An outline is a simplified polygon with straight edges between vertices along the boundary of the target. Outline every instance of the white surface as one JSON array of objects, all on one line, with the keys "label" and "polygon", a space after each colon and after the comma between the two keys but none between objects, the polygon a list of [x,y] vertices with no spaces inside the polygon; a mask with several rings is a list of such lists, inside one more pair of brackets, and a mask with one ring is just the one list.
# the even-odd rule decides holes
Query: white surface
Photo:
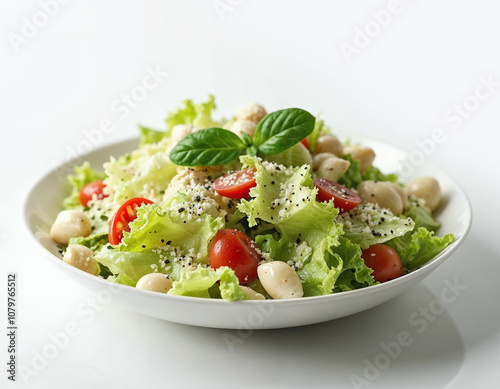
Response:
[{"label": "white surface", "polygon": [[[357,313],[374,307],[400,295],[417,284],[439,266],[463,244],[471,227],[472,219],[470,204],[464,192],[441,170],[425,162],[414,170],[413,177],[404,178],[408,182],[415,177],[432,176],[438,180],[444,195],[443,205],[435,214],[441,224],[438,234],[452,233],[457,240],[424,266],[404,276],[391,281],[368,288],[325,296],[280,300],[227,302],[223,300],[191,298],[161,294],[109,283],[104,280],[81,271],[63,262],[57,245],[50,237],[49,232],[53,222],[61,209],[61,202],[69,193],[69,188],[60,182],[59,167],[44,176],[30,191],[25,204],[25,219],[32,238],[38,242],[41,255],[45,256],[56,266],[75,282],[83,285],[95,294],[131,309],[149,316],[174,322],[205,327],[239,330],[244,329],[272,329],[292,327],[319,323]],[[394,168],[402,161],[411,159],[405,153],[386,144],[363,137],[355,136],[351,135],[351,140],[373,148],[378,157],[377,166],[384,171]],[[100,167],[112,156],[116,158],[137,148],[138,137],[97,149],[81,156],[93,166]],[[76,166],[79,164],[72,161],[67,165]]]},{"label": "white surface", "polygon": [[[26,388],[105,387],[135,388],[148,385],[222,387],[352,387],[350,376],[364,377],[365,363],[384,362],[382,343],[394,342],[405,330],[413,341],[376,376],[367,376],[372,388],[406,387],[447,388],[491,387],[499,381],[500,341],[498,218],[498,144],[500,88],[497,84],[457,126],[445,119],[448,110],[486,89],[478,89],[481,77],[500,81],[499,6],[493,1],[400,1],[399,13],[348,63],[339,46],[344,42],[353,44],[356,28],[365,29],[374,18],[372,12],[387,8],[386,1],[307,1],[217,1],[234,5],[220,19],[212,1],[130,1],[68,2],[16,53],[9,41],[9,33],[21,33],[25,18],[41,17],[39,1],[12,2],[0,13],[1,39],[0,86],[3,147],[0,156],[0,254],[2,274],[0,301],[6,301],[6,272],[19,273],[19,303],[18,364],[31,368],[39,353],[50,350],[51,338],[73,323],[75,336],[34,375],[6,385],[6,372],[1,373],[1,385]],[[131,312],[111,302],[95,302],[96,297],[65,277],[38,254],[22,225],[22,203],[29,188],[44,172],[66,160],[71,149],[85,148],[86,134],[108,117],[115,130],[94,139],[96,147],[135,135],[137,122],[161,128],[165,114],[186,97],[203,98],[210,92],[217,96],[221,114],[230,114],[238,105],[255,99],[272,109],[296,105],[314,112],[322,111],[328,122],[412,151],[439,126],[447,136],[428,157],[460,183],[470,197],[474,211],[474,227],[462,248],[420,285],[380,307],[347,318],[304,328],[245,333],[206,329],[168,323]],[[127,116],[119,97],[142,83],[150,66],[168,74]],[[433,307],[454,280],[464,287],[442,313],[414,322],[425,309]],[[0,361],[7,360],[5,335],[1,343]]]}]

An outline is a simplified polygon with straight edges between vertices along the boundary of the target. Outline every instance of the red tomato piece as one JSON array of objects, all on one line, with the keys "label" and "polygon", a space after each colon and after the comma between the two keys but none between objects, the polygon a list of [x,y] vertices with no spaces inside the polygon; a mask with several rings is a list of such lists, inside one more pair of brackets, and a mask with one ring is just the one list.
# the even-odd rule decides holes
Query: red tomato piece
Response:
[{"label": "red tomato piece", "polygon": [[91,182],[83,187],[80,191],[79,198],[81,204],[85,207],[87,206],[89,201],[92,200],[94,194],[96,194],[98,199],[103,199],[101,198],[107,197],[103,192],[105,185],[102,179],[97,181]]},{"label": "red tomato piece", "polygon": [[309,150],[310,148],[308,138],[307,137],[305,138],[300,142]]},{"label": "red tomato piece", "polygon": [[123,237],[123,232],[125,231],[130,232],[130,228],[129,223],[137,218],[137,209],[144,204],[152,204],[153,202],[147,199],[143,198],[133,198],[128,200],[120,206],[113,216],[110,222],[108,235],[109,241],[112,245],[116,245],[120,243]]},{"label": "red tomato piece", "polygon": [[342,185],[332,181],[321,178],[316,178],[314,181],[314,185],[318,188],[317,199],[320,202],[326,202],[333,199],[335,207],[339,208],[340,212],[347,212],[357,207],[362,201],[358,195],[349,189]]},{"label": "red tomato piece", "polygon": [[257,278],[257,269],[258,265],[261,260],[261,256],[255,243],[252,239],[243,233],[237,230],[227,229],[223,229],[218,231],[212,240],[209,255],[209,264],[214,269],[224,266],[230,267],[235,273],[239,280],[240,284],[245,284]]},{"label": "red tomato piece", "polygon": [[249,197],[250,189],[256,186],[256,181],[255,179],[256,169],[244,169],[223,176],[216,179],[213,184],[213,187],[216,192],[222,196],[234,199],[240,199]]},{"label": "red tomato piece", "polygon": [[373,269],[372,277],[377,281],[382,283],[399,277],[403,275],[403,268],[401,260],[397,252],[392,248],[383,244],[375,244],[362,251],[362,257],[365,263],[365,265]]}]

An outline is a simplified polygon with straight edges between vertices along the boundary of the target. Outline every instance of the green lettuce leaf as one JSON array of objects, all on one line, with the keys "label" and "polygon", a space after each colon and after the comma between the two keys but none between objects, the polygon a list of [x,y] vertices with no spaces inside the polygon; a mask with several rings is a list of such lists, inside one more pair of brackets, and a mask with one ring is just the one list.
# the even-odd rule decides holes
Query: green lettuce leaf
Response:
[{"label": "green lettuce leaf", "polygon": [[363,203],[350,212],[339,215],[338,219],[344,226],[344,236],[354,243],[358,244],[363,249],[367,249],[371,244],[383,243],[396,237],[404,235],[414,229],[415,225],[414,221],[408,217],[404,218],[396,216],[386,209],[381,209],[377,204],[367,204]]},{"label": "green lettuce leaf", "polygon": [[[150,197],[151,191],[157,195],[167,187],[170,180],[176,172],[176,167],[169,159],[166,151],[169,139],[166,138],[159,142],[147,144],[140,148],[128,154],[123,155],[117,159],[111,157],[110,161],[105,163],[104,167],[107,178],[105,180],[106,185],[114,195],[114,201],[117,205],[121,205],[126,199],[134,197]],[[155,200],[153,197],[149,200]]]},{"label": "green lettuce leaf", "polygon": [[91,182],[104,179],[106,175],[97,171],[91,168],[90,163],[87,161],[80,166],[73,167],[75,174],[71,175],[69,174],[67,178],[71,187],[71,194],[64,199],[62,205],[62,209],[76,209],[81,208],[81,204],[79,198],[80,190],[86,185]]},{"label": "green lettuce leaf", "polygon": [[130,198],[146,195],[142,192],[145,187],[147,192],[153,191],[158,194],[165,189],[170,181],[177,173],[177,167],[168,157],[167,153],[159,152],[149,158],[133,176],[129,180],[121,182],[115,193],[114,201],[118,203],[122,203]]},{"label": "green lettuce leaf", "polygon": [[108,232],[104,233],[92,234],[86,237],[71,237],[68,244],[70,245],[75,244],[79,244],[87,247],[95,253],[101,250],[103,246],[109,243],[108,236]]},{"label": "green lettuce leaf", "polygon": [[311,154],[307,148],[301,143],[297,143],[297,144],[286,150],[280,153],[264,157],[264,160],[274,162],[281,165],[297,167],[307,164],[312,166],[312,159]]},{"label": "green lettuce leaf", "polygon": [[362,179],[363,181],[370,180],[387,181],[395,183],[399,182],[398,181],[398,177],[397,175],[392,173],[388,174],[385,174],[381,172],[378,168],[374,166],[370,166],[369,168],[365,170],[362,174]]},{"label": "green lettuce leaf", "polygon": [[339,245],[331,247],[331,253],[328,259],[329,266],[339,269],[339,274],[335,283],[334,292],[353,290],[372,285],[375,283],[371,274],[373,270],[366,266],[361,256],[362,251],[359,245],[353,243],[341,236]]},{"label": "green lettuce leaf", "polygon": [[423,265],[442,251],[455,240],[453,234],[448,234],[443,237],[434,236],[434,232],[430,231],[423,227],[419,227],[414,233],[410,232],[401,237],[395,238],[384,243],[393,248],[399,255],[402,261],[404,268],[411,271]]},{"label": "green lettuce leaf", "polygon": [[193,101],[188,99],[183,101],[183,106],[175,111],[168,114],[166,122],[169,133],[175,125],[182,124],[189,124],[202,129],[220,126],[220,123],[213,120],[211,116],[212,112],[216,109],[215,98],[210,94],[208,100],[199,104],[195,104]]},{"label": "green lettuce leaf", "polygon": [[257,244],[263,251],[268,252],[273,259],[286,262],[295,267],[303,283],[304,295],[309,296],[331,293],[335,280],[338,275],[338,270],[330,268],[326,262],[325,258],[330,247],[340,244],[338,239],[342,232],[342,226],[334,220],[338,212],[332,202],[320,203],[316,201],[317,189],[313,187],[308,165],[296,168],[268,164],[268,169],[258,159],[242,155],[241,160],[244,165],[256,169],[256,187],[252,188],[250,192],[252,199],[248,201],[243,199],[237,208],[247,215],[249,227],[256,226],[259,221],[263,221],[276,228],[277,234],[257,235],[255,239]]},{"label": "green lettuce leaf", "polygon": [[409,217],[415,222],[416,228],[423,227],[431,231],[436,231],[440,227],[440,223],[434,218],[430,209],[425,206],[425,202],[421,199],[416,199],[412,198],[414,199],[410,199],[410,205],[409,209],[405,212],[405,216]]},{"label": "green lettuce leaf", "polygon": [[219,290],[222,298],[229,301],[240,300],[245,300],[249,298],[240,288],[238,279],[233,270],[227,267],[221,267],[216,270],[209,268],[199,267],[193,270],[187,269],[182,271],[179,280],[174,282],[172,289],[167,293],[174,295],[208,298],[212,297],[209,290],[219,281]]},{"label": "green lettuce leaf", "polygon": [[[186,253],[193,252],[196,256],[195,260],[199,263],[208,263],[208,246],[210,241],[220,228],[224,228],[224,222],[222,218],[214,218],[208,214],[204,214],[197,218],[188,218],[188,210],[181,213],[168,209],[168,204],[166,204],[167,208],[162,208],[156,204],[142,205],[137,210],[137,218],[130,223],[130,232],[124,232],[124,236],[121,242],[117,247],[119,251],[138,252],[167,245],[174,247],[179,248]],[[185,195],[179,194],[172,197],[172,201],[186,197]]]},{"label": "green lettuce leaf", "polygon": [[141,147],[147,144],[159,142],[161,140],[166,136],[166,132],[162,131],[154,130],[143,126],[139,126],[140,132],[140,138],[139,147]]},{"label": "green lettuce leaf", "polygon": [[233,270],[227,267],[222,267],[216,270],[210,268],[186,266],[186,262],[181,260],[175,250],[160,250],[148,249],[138,252],[125,252],[110,248],[106,246],[96,257],[100,264],[107,266],[115,276],[108,277],[108,280],[131,286],[135,286],[138,280],[143,276],[157,271],[168,275],[173,281],[173,287],[168,293],[174,295],[209,298],[213,296],[213,288],[218,281],[217,296],[220,292],[220,297],[228,301],[248,299],[247,295],[240,289],[238,280]]},{"label": "green lettuce leaf", "polygon": [[112,274],[121,276],[121,279],[127,282],[119,282],[114,278],[110,280],[128,285],[134,286],[141,277],[145,275],[153,272],[156,267],[161,268],[163,261],[159,253],[152,250],[146,250],[139,252],[128,252],[120,251],[109,246],[104,246],[103,248],[95,257],[98,262],[108,268]]},{"label": "green lettuce leaf", "polygon": [[388,181],[392,182],[397,183],[399,177],[395,174],[385,174],[380,171],[376,166],[372,166],[366,169],[362,174],[360,168],[360,160],[354,160],[350,154],[343,157],[343,158],[349,161],[350,165],[348,169],[338,181],[341,184],[349,188],[356,188],[363,181],[369,180]]}]

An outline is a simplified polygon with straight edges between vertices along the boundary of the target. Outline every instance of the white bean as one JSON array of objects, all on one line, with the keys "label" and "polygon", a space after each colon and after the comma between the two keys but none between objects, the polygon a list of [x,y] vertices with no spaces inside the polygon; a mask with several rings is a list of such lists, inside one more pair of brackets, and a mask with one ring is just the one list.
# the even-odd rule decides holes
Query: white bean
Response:
[{"label": "white bean", "polygon": [[413,196],[424,199],[426,205],[431,211],[435,211],[439,206],[442,200],[442,194],[440,186],[438,181],[431,177],[423,176],[425,177],[420,177],[413,180],[408,184],[405,190],[408,197]]},{"label": "white bean", "polygon": [[261,105],[257,103],[249,103],[238,108],[236,112],[236,116],[237,120],[248,120],[257,123],[263,118],[267,115],[266,109]]},{"label": "white bean", "polygon": [[160,273],[151,273],[145,275],[139,279],[136,285],[136,288],[146,290],[162,293],[167,293],[172,287],[173,282],[166,274]]},{"label": "white bean", "polygon": [[312,165],[314,170],[317,170],[322,163],[327,159],[331,158],[335,158],[336,156],[335,154],[328,152],[321,152],[323,153],[315,154],[312,158]]},{"label": "white bean", "polygon": [[242,137],[242,132],[246,133],[251,137],[253,137],[256,129],[257,123],[249,120],[237,120],[231,125],[230,129],[231,131],[240,137]]},{"label": "white bean", "polygon": [[51,238],[58,243],[67,245],[71,237],[87,237],[92,231],[90,220],[83,212],[74,210],[65,210],[58,214],[51,228],[50,233]]},{"label": "white bean", "polygon": [[303,296],[303,290],[301,281],[297,273],[287,263],[279,261],[271,261],[259,265],[257,269],[259,279],[262,285],[269,295],[275,299],[282,299],[299,298]]},{"label": "white bean", "polygon": [[96,260],[93,256],[93,251],[87,247],[82,245],[77,244],[73,244],[68,246],[64,254],[63,259],[64,262],[74,267],[93,275],[98,275],[98,265]]},{"label": "white bean", "polygon": [[403,211],[403,202],[397,191],[392,187],[384,182],[378,181],[369,181],[364,181],[358,185],[357,190],[359,195],[364,202],[375,203],[379,205],[380,207],[389,209],[394,215],[400,215]]},{"label": "white bean", "polygon": [[341,143],[337,137],[333,135],[329,134],[330,135],[323,135],[318,138],[315,144],[314,149],[314,153],[317,154],[326,152],[334,154],[340,158],[343,154],[343,147]]},{"label": "white bean", "polygon": [[317,172],[319,177],[335,182],[346,172],[350,165],[350,162],[341,158],[335,157],[324,160],[319,167]]},{"label": "white bean", "polygon": [[351,154],[352,158],[360,161],[360,169],[362,173],[369,168],[372,164],[375,158],[375,153],[373,149],[367,147],[355,146],[345,146],[343,152],[345,156]]}]

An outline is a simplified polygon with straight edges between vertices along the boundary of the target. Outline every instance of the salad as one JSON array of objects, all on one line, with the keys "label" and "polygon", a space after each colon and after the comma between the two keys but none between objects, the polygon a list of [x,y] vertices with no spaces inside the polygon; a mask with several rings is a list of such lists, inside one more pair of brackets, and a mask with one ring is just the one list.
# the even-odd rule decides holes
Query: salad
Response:
[{"label": "salad", "polygon": [[439,184],[433,177],[420,177],[403,186],[395,174],[382,173],[373,163],[376,156],[371,148],[339,141],[321,119],[300,108],[289,108],[268,113],[263,106],[253,103],[240,107],[233,118],[217,120],[212,117],[216,105],[211,95],[207,101],[197,104],[189,100],[166,117],[166,130],[160,131],[142,127],[139,148],[118,158],[113,157],[100,169],[87,163],[74,168],[74,174],[67,177],[72,191],[64,200],[50,231],[51,238],[59,244],[63,261],[97,277],[136,288],[174,295],[232,300],[297,298],[339,293],[389,281],[421,267],[454,241],[454,235],[436,236],[435,232],[440,226],[433,214],[440,208],[442,195]]}]

